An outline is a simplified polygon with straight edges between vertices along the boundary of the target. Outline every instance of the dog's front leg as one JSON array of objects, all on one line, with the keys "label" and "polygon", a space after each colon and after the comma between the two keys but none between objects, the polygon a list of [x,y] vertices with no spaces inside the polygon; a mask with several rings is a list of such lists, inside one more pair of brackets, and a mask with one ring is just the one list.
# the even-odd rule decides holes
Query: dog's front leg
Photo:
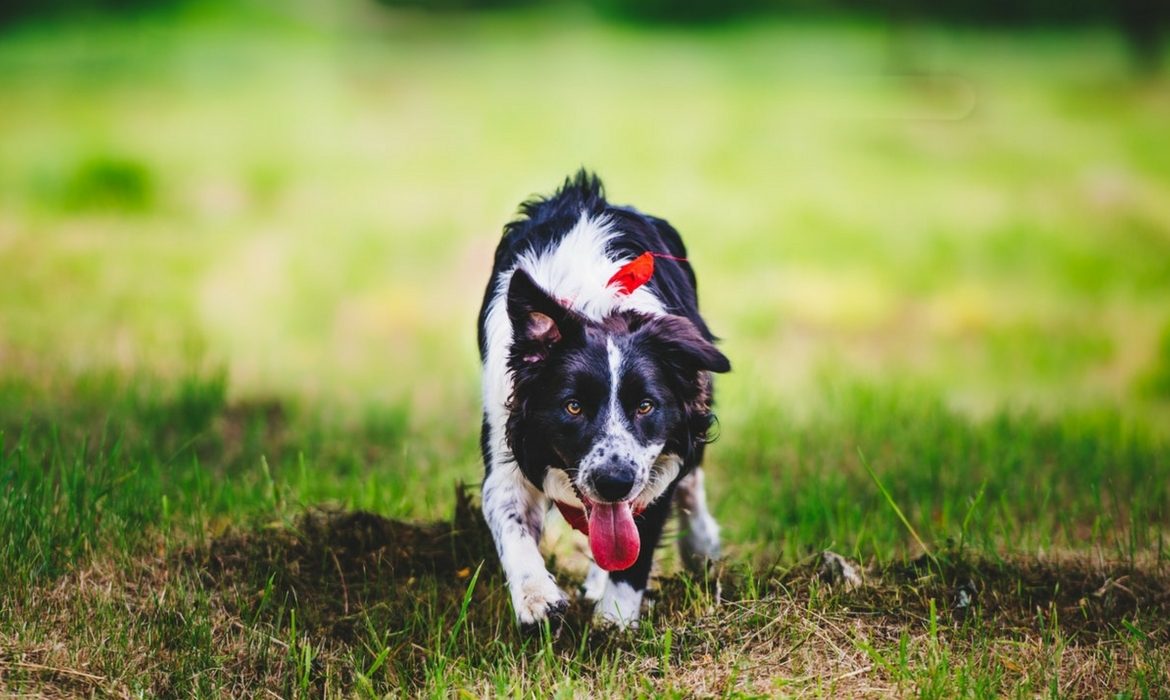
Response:
[{"label": "dog's front leg", "polygon": [[483,485],[483,511],[492,534],[509,589],[516,618],[522,628],[536,627],[546,620],[556,622],[567,609],[568,598],[557,586],[554,578],[545,566],[538,546],[547,507],[544,496],[525,479],[514,463],[497,466],[489,471]]},{"label": "dog's front leg", "polygon": [[720,558],[719,526],[708,509],[704,481],[704,473],[701,467],[696,466],[693,471],[679,482],[674,496],[678,507],[680,537],[678,541],[678,546],[683,564],[692,575],[699,577],[705,576],[709,564]]}]

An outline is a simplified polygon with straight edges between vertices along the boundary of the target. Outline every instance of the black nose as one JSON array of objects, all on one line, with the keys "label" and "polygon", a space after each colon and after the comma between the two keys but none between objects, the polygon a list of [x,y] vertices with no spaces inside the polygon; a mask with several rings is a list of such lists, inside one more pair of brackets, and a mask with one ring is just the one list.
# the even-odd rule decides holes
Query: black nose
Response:
[{"label": "black nose", "polygon": [[619,501],[628,496],[635,482],[635,470],[625,467],[614,467],[595,474],[590,479],[593,489],[604,501],[611,502]]}]

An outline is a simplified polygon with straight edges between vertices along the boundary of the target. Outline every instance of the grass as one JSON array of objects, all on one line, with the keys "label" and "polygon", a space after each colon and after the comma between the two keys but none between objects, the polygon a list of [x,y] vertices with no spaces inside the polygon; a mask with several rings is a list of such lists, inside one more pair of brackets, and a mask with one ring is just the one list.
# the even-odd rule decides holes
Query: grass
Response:
[{"label": "grass", "polygon": [[[1165,697],[1170,674],[1166,538],[1170,496],[1167,324],[1170,320],[1170,157],[1165,80],[1128,77],[1122,45],[1107,32],[988,34],[923,27],[893,49],[880,27],[774,23],[703,31],[636,32],[567,13],[431,18],[377,11],[359,3],[304,4],[192,4],[172,15],[84,26],[32,25],[0,35],[0,693],[56,696],[981,697]],[[559,638],[520,638],[476,503],[479,410],[473,321],[497,233],[522,198],[548,189],[581,163],[600,170],[614,198],[667,217],[683,231],[700,277],[704,308],[736,370],[718,384],[721,440],[709,450],[711,498],[729,556],[703,581],[681,575],[667,547],[644,625],[626,634],[597,629],[578,605]],[[544,543],[562,582],[570,588],[585,574],[581,541],[558,521]],[[820,564],[823,549],[854,560],[865,584],[851,588]]]},{"label": "grass", "polygon": [[[891,401],[875,412],[873,390],[842,391],[834,412],[797,422],[764,413],[756,427],[799,458],[753,474],[753,443],[721,445],[715,503],[727,530],[731,556],[708,580],[692,580],[664,565],[653,608],[641,629],[626,634],[592,628],[584,605],[573,608],[567,628],[557,640],[519,637],[486,529],[470,495],[429,471],[431,460],[475,461],[474,438],[448,456],[401,449],[431,436],[378,422],[325,427],[314,413],[276,403],[241,405],[226,403],[221,375],[172,387],[141,384],[132,392],[87,405],[84,397],[22,415],[28,399],[4,404],[0,562],[4,687],[7,692],[172,696],[274,693],[283,696],[494,695],[917,695],[926,697],[1126,694],[1156,698],[1170,668],[1165,534],[1169,473],[1164,442],[1105,419],[1067,419],[1062,424],[1008,414],[981,424],[939,408],[932,429],[920,431],[921,401]],[[395,477],[446,489],[447,519],[399,522],[375,513],[412,512],[393,496]],[[866,444],[875,444],[874,473],[935,552],[922,558],[897,512],[841,446]],[[850,591],[818,569],[818,552],[829,547],[866,561],[866,585]],[[560,523],[548,541],[566,585],[583,578],[581,543]],[[849,414],[866,416],[870,436],[851,434]],[[932,471],[921,466],[967,454],[970,460]],[[802,474],[796,465],[835,453],[818,468]],[[726,463],[750,474],[740,480]],[[972,602],[957,603],[964,586]]]}]

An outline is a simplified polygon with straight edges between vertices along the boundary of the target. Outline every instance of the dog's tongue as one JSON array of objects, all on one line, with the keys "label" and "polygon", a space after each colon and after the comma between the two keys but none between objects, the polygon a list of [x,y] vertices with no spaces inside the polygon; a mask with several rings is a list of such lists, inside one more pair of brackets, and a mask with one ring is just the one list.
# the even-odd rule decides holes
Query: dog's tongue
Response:
[{"label": "dog's tongue", "polygon": [[629,504],[623,503],[597,503],[593,505],[589,518],[589,538],[591,550],[597,565],[607,571],[619,571],[629,568],[637,559],[640,549],[640,542],[638,533]]}]

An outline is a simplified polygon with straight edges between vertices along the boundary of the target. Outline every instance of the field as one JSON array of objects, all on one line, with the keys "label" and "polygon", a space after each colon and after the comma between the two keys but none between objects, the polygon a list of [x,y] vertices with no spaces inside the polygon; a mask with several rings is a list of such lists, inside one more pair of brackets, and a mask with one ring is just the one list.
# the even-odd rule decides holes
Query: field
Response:
[{"label": "field", "polygon": [[[1170,83],[1130,76],[1120,39],[1103,29],[1002,33],[805,20],[682,31],[609,26],[573,9],[439,17],[309,0],[284,5],[199,3],[133,19],[27,25],[0,34],[0,695],[119,697],[1170,697],[1170,186]],[[708,450],[712,507],[723,527],[727,558],[702,581],[680,574],[668,545],[643,625],[629,633],[597,628],[577,605],[559,637],[523,638],[514,627],[502,578],[477,508],[479,403],[474,321],[498,233],[523,198],[550,190],[582,164],[601,173],[612,199],[670,219],[687,239],[705,314],[734,368],[717,386],[720,440]],[[545,542],[561,582],[572,591],[586,568],[583,541],[553,517]],[[864,576],[856,586],[833,574],[824,550],[847,557]]]}]

